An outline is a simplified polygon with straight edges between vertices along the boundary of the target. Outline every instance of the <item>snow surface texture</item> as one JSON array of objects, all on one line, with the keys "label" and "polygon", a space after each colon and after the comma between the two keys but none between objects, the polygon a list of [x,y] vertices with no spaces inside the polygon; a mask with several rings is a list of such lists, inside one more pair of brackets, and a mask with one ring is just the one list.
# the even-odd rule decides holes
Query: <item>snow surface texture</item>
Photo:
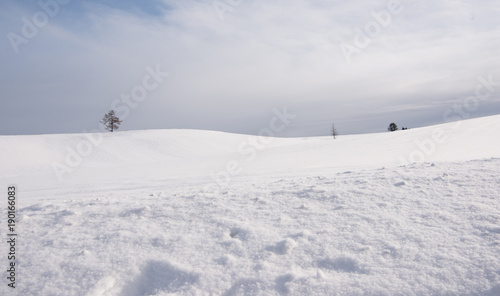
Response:
[{"label": "snow surface texture", "polygon": [[[238,146],[248,148],[247,142],[257,137],[203,131],[181,130],[125,132],[105,135],[103,141],[70,173],[60,181],[51,167],[54,161],[64,163],[68,147],[77,147],[84,135],[0,136],[0,185],[18,184],[19,270],[15,294],[2,279],[0,295],[338,295],[500,295],[500,121],[500,115],[467,121],[392,133],[315,138],[274,139],[254,155],[238,153]],[[210,175],[225,170],[227,163],[236,161],[242,170],[219,188]],[[0,236],[6,238],[5,210],[0,218]],[[413,155],[416,160],[419,150],[425,156],[417,163],[403,164]],[[445,140],[431,144],[432,134],[443,132]],[[6,243],[0,246],[2,266],[6,266]]]}]

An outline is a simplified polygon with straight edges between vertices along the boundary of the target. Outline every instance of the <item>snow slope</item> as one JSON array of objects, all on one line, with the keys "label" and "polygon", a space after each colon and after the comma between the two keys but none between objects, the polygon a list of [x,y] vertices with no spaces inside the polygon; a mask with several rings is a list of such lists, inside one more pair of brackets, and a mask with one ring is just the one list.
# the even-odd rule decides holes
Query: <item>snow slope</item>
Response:
[{"label": "snow slope", "polygon": [[[153,130],[105,134],[96,145],[86,146],[95,135],[0,136],[0,185],[17,184],[19,188],[18,228],[19,236],[19,267],[17,288],[13,291],[2,281],[0,295],[445,295],[500,295],[500,132],[500,115],[392,133],[310,138],[266,138],[195,130]],[[90,152],[80,158],[67,156],[85,145]],[[0,236],[6,237],[5,211],[0,218]],[[72,172],[56,173],[57,164],[69,167]],[[1,244],[0,252],[7,255],[7,245]],[[1,255],[2,267],[7,264],[6,256]]]}]

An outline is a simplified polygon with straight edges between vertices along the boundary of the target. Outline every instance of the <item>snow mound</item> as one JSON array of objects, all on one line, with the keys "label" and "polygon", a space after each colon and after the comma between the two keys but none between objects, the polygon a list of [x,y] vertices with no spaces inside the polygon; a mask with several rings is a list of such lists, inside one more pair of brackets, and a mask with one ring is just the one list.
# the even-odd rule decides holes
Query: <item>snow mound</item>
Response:
[{"label": "snow mound", "polygon": [[[9,184],[18,184],[17,228],[19,240],[17,295],[352,295],[499,295],[500,289],[500,135],[496,130],[500,124],[500,115],[461,122],[391,133],[300,139],[266,139],[266,145],[255,147],[250,143],[264,143],[257,137],[203,131],[173,130],[127,132],[102,135],[102,141],[59,181],[53,170],[54,162],[65,163],[68,149],[78,149],[86,135],[0,136],[0,175],[4,188]],[[9,295],[13,292],[4,283],[0,288],[0,295]],[[228,169],[236,162],[241,171],[232,175]],[[212,186],[211,194],[206,194],[207,184]]]},{"label": "snow mound", "polygon": [[236,163],[238,173],[229,175],[296,174],[306,170],[346,171],[362,168],[390,167],[426,162],[461,161],[500,157],[500,134],[497,130],[500,125],[500,115],[475,119],[389,133],[341,136],[334,140],[329,137],[303,138],[268,138],[199,130],[156,130],[121,132],[102,134],[41,135],[35,136],[0,136],[0,165],[0,177],[14,179],[29,175],[37,185],[56,184],[60,187],[67,184],[72,188],[83,182],[86,187],[90,183],[134,180],[203,178],[211,174],[223,178],[217,174],[228,170],[228,165]]}]

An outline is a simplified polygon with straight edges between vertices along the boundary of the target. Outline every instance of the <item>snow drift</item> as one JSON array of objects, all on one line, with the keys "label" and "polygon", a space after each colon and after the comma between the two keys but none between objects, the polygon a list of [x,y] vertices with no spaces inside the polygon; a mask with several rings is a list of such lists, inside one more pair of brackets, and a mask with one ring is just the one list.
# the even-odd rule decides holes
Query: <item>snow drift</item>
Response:
[{"label": "snow drift", "polygon": [[[500,116],[488,117],[390,133],[310,138],[269,138],[194,130],[157,130],[122,132],[101,135],[93,134],[20,136],[0,136],[0,177],[2,185],[17,184],[19,189],[18,227],[20,244],[17,295],[422,295],[498,295],[500,291],[500,228],[499,174],[500,156]],[[2,214],[0,235],[6,238],[6,215]],[[0,288],[1,295],[14,292],[4,282]],[[6,255],[6,245],[1,250]]]}]

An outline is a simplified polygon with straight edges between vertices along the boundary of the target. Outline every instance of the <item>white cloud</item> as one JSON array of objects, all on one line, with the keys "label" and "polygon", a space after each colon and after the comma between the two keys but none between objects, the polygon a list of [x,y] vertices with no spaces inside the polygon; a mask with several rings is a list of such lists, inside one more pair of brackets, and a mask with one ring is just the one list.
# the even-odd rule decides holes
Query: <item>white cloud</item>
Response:
[{"label": "white cloud", "polygon": [[[471,1],[402,1],[403,12],[392,16],[391,23],[348,63],[339,48],[340,42],[353,43],[357,28],[363,29],[366,24],[374,20],[371,13],[386,9],[388,1],[308,1],[304,0],[278,1],[246,0],[226,14],[223,22],[218,18],[211,1],[165,1],[168,6],[163,17],[151,16],[90,3],[85,5],[85,13],[70,24],[56,20],[48,26],[16,56],[3,44],[1,56],[15,59],[7,68],[31,94],[12,86],[13,78],[5,78],[2,89],[3,94],[17,99],[11,105],[18,108],[36,100],[47,101],[47,113],[60,102],[76,106],[87,105],[78,122],[87,126],[69,125],[69,130],[61,130],[57,121],[41,124],[48,131],[78,131],[90,127],[114,99],[127,92],[139,82],[146,66],[159,64],[171,74],[168,81],[135,110],[123,127],[132,129],[181,127],[215,129],[237,132],[255,133],[266,123],[266,116],[273,107],[288,105],[299,117],[294,125],[298,134],[303,126],[312,134],[327,134],[331,120],[348,121],[371,114],[391,112],[413,116],[416,109],[440,108],[454,98],[458,100],[474,90],[478,76],[496,72],[500,63],[496,52],[500,45],[500,25],[493,11],[499,11],[498,1],[481,1],[481,6]],[[369,122],[345,126],[346,132],[359,132],[369,129]],[[427,120],[412,120],[418,124],[426,124]],[[45,87],[40,86],[40,81],[46,81]],[[309,127],[313,120],[317,126]],[[33,110],[34,117],[39,110]]]}]

